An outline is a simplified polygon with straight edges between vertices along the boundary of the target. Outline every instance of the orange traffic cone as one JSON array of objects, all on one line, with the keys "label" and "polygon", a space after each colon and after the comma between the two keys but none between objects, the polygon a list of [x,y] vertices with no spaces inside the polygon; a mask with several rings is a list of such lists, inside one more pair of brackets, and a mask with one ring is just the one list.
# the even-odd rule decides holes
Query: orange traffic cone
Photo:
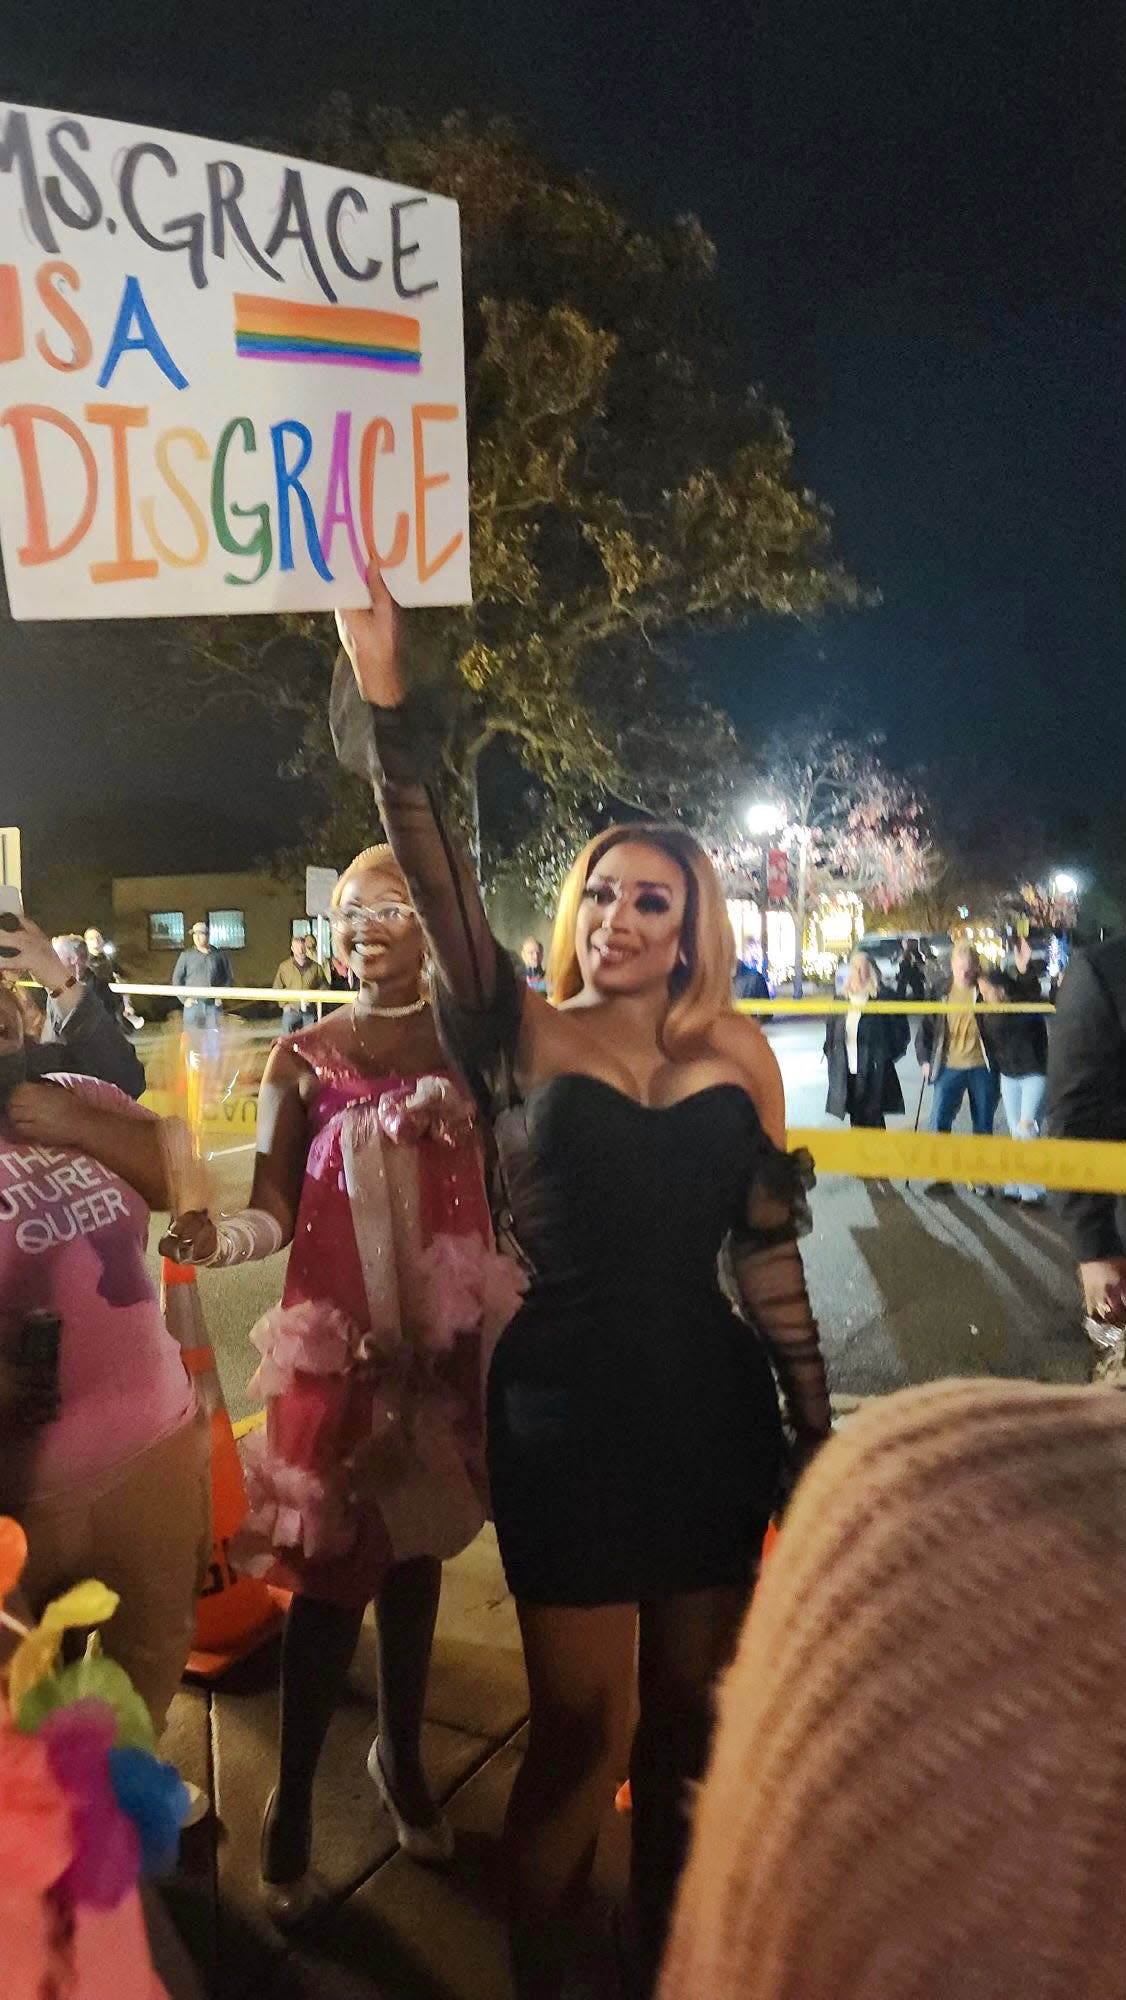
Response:
[{"label": "orange traffic cone", "polygon": [[247,1497],[236,1443],[220,1384],[197,1289],[195,1267],[162,1259],[162,1306],[167,1326],[180,1345],[183,1360],[211,1426],[212,1550],[207,1582],[197,1605],[195,1646],[188,1660],[188,1672],[211,1679],[268,1639],[279,1625],[287,1598],[261,1581],[234,1573],[229,1564],[229,1545],[247,1512]]}]

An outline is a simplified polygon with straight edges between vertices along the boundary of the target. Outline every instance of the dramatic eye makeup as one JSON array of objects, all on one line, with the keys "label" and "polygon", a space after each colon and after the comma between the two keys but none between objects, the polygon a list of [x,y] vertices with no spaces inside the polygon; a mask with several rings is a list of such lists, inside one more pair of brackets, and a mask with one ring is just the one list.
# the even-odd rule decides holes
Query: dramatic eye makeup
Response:
[{"label": "dramatic eye makeup", "polygon": [[[635,886],[634,905],[640,914],[666,914],[670,908],[672,892],[667,885],[643,882]],[[607,907],[621,891],[622,885],[615,881],[595,878],[586,884],[583,893],[584,899],[600,907]]]}]

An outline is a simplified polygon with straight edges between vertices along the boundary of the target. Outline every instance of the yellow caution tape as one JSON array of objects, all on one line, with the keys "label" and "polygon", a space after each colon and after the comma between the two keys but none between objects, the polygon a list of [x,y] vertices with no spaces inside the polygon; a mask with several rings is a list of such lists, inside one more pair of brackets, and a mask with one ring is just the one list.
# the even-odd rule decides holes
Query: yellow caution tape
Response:
[{"label": "yellow caution tape", "polygon": [[280,1009],[290,1006],[329,1005],[346,1004],[355,998],[354,990],[257,988],[245,987],[185,987],[154,983],[129,982],[112,983],[111,991],[126,996],[159,997],[173,998],[183,1006],[197,1000],[268,1002]]},{"label": "yellow caution tape", "polygon": [[789,1131],[788,1144],[809,1149],[819,1174],[839,1174],[863,1179],[916,1180],[992,1186],[1033,1183],[1055,1190],[1126,1195],[1126,1143],[1052,1139],[1019,1141],[1008,1138],[858,1129],[803,1128]]},{"label": "yellow caution tape", "polygon": [[[355,990],[230,987],[182,987],[156,983],[129,982],[113,982],[110,991],[125,996],[172,998],[182,1006],[196,1001],[263,1002],[278,1008],[341,1005],[354,1001]],[[734,1001],[735,1011],[754,1016],[778,1017],[790,1015],[829,1016],[849,1013],[851,1004],[846,998],[780,998]],[[963,1011],[957,1003],[937,999],[920,1001],[866,1001],[863,1012],[873,1014],[931,1016]],[[1018,1014],[1047,1016],[1055,1013],[1054,1004],[1025,1002],[988,1003],[979,1001],[973,1010],[977,1014]],[[25,979],[16,983],[31,987],[36,983]]]},{"label": "yellow caution tape", "polygon": [[[801,1015],[821,1016],[847,1014],[851,1003],[844,999],[789,999],[741,1000],[733,1003],[737,1012],[758,1016]],[[862,1012],[869,1014],[933,1016],[964,1011],[957,1003],[939,1000],[909,1001],[867,1001]],[[1053,1015],[1056,1008],[1050,1003],[1013,1002],[995,1003],[977,1002],[973,1010],[976,1015],[1000,1014]]]},{"label": "yellow caution tape", "polygon": [[232,1425],[233,1435],[237,1440],[262,1427],[266,1419],[266,1409],[260,1409],[241,1419],[234,1421]]}]

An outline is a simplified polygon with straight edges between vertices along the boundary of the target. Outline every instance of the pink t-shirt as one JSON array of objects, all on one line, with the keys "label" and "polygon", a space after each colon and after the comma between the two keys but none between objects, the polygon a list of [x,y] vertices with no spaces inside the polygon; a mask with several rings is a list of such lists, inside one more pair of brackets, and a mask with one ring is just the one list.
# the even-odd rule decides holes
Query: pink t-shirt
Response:
[{"label": "pink t-shirt", "polygon": [[[42,1496],[101,1473],[178,1427],[194,1408],[194,1393],[174,1339],[168,1334],[145,1262],[149,1209],[130,1185],[75,1148],[49,1148],[15,1137],[0,1116],[0,1349],[16,1343],[24,1314],[46,1308],[61,1315],[60,1417],[34,1433],[28,1445],[5,1450],[0,1482],[6,1501]],[[110,1084],[63,1074],[51,1080],[110,1108],[145,1118],[153,1116]]]}]

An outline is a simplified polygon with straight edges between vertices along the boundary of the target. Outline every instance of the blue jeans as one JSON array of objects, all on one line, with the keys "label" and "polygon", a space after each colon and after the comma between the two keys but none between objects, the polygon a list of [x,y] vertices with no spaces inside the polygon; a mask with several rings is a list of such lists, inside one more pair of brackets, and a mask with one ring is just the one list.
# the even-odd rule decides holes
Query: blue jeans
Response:
[{"label": "blue jeans", "polygon": [[[1046,1075],[1031,1075],[1020,1078],[1002,1075],[1000,1079],[1001,1094],[1010,1136],[1014,1139],[1026,1140],[1038,1138],[1046,1093]],[[1031,1184],[1008,1184],[1004,1191],[1006,1195],[1019,1195],[1022,1199],[1035,1200],[1043,1198],[1044,1189]]]},{"label": "blue jeans", "polygon": [[992,1072],[984,1065],[965,1069],[944,1069],[934,1084],[931,1130],[937,1133],[949,1133],[967,1090],[969,1094],[973,1131],[976,1136],[989,1136],[992,1132],[997,1101],[996,1080]]}]

